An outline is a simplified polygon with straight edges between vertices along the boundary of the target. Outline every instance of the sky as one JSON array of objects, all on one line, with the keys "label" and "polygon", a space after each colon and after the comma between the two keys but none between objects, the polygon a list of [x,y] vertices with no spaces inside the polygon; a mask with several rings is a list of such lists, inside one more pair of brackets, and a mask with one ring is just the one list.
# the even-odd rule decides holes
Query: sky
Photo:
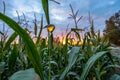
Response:
[{"label": "sky", "polygon": [[[65,32],[66,29],[68,24],[69,24],[69,30],[72,27],[74,27],[74,23],[73,20],[68,18],[70,15],[68,14],[71,14],[70,6],[69,5],[71,4],[74,10],[75,11],[79,10],[78,17],[83,16],[78,25],[79,28],[89,27],[90,24],[88,20],[88,13],[90,12],[92,18],[94,22],[95,31],[96,30],[100,30],[102,32],[105,28],[105,20],[108,20],[114,13],[119,11],[120,9],[120,0],[55,0],[61,3],[59,4],[57,4],[51,1],[49,1],[50,20],[52,24],[53,24],[57,27],[56,28],[54,32],[56,35]],[[19,13],[20,17],[23,17],[23,13],[25,14],[27,19],[31,21],[34,19],[34,13],[36,14],[37,18],[37,20],[40,20],[42,15],[44,15],[43,8],[42,10],[41,0],[0,0],[0,12],[3,12],[3,1],[5,1],[6,5],[6,15],[7,15],[13,19],[17,21],[17,16],[16,9]],[[44,25],[46,25],[45,15],[44,18]],[[1,28],[0,28],[1,31],[3,29]],[[0,24],[2,24],[1,21]],[[44,32],[43,34],[45,34]]]}]

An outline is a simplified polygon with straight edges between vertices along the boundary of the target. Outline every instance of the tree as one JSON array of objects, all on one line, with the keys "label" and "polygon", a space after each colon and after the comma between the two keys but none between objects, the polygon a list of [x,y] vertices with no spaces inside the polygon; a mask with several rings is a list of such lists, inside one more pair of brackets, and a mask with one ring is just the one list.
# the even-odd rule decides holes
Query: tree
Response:
[{"label": "tree", "polygon": [[109,41],[114,44],[116,45],[120,45],[120,11],[118,11],[118,12],[114,14],[114,15],[109,18],[109,20],[106,20],[106,27],[104,31],[104,35],[109,37]]}]

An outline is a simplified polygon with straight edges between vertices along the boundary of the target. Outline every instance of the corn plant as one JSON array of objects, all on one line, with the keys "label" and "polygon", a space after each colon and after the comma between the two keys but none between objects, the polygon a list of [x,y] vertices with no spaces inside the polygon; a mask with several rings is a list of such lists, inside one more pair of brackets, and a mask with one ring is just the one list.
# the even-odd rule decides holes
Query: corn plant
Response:
[{"label": "corn plant", "polygon": [[[78,9],[75,13],[74,10],[71,4],[70,3],[70,7],[72,14],[68,14],[71,16],[68,18],[72,18],[73,19],[75,24],[75,28],[78,30],[81,30],[79,29],[78,28],[78,24],[80,20],[81,20],[83,16],[80,16],[77,20],[77,16],[79,11]],[[73,30],[75,30],[74,28]]]},{"label": "corn plant", "polygon": [[25,42],[27,54],[28,54],[29,58],[31,61],[35,69],[35,70],[40,76],[42,80],[45,78],[43,78],[42,67],[42,63],[40,62],[42,62],[40,57],[41,57],[37,50],[37,49],[35,45],[30,37],[25,30],[21,28],[18,24],[8,17],[1,13],[0,14],[0,19],[7,23],[10,27],[14,30],[22,37],[24,42]]}]

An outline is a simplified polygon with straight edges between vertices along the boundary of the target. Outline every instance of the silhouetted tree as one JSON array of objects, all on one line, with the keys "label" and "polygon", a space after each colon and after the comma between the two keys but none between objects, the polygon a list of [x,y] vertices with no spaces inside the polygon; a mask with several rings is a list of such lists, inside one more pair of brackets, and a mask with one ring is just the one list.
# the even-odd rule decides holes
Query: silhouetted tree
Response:
[{"label": "silhouetted tree", "polygon": [[106,20],[106,27],[104,31],[104,35],[109,37],[109,41],[114,44],[119,45],[120,45],[120,11],[118,11],[118,12],[114,14],[114,15],[109,18],[109,20]]}]

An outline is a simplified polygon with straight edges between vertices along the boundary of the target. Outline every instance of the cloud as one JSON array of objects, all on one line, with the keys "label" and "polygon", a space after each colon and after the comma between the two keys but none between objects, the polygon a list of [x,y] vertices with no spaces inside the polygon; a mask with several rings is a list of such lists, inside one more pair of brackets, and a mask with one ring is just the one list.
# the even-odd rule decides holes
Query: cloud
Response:
[{"label": "cloud", "polygon": [[51,13],[51,18],[58,21],[62,21],[62,22],[66,20],[67,18],[68,13],[67,15],[64,9],[57,8],[53,8],[52,10],[51,8],[50,15]]},{"label": "cloud", "polygon": [[[36,0],[35,1],[31,0],[27,1],[28,0],[22,0],[20,1],[16,0],[13,0],[9,1],[9,4],[13,5],[12,6],[10,11],[9,11],[13,17],[17,17],[16,10],[18,11],[20,16],[24,13],[26,14],[29,13],[34,13],[32,12],[38,13],[42,12],[40,7],[41,5],[41,3]],[[11,2],[12,2],[12,3],[11,4]],[[30,16],[29,15],[29,17],[30,17]]]},{"label": "cloud", "polygon": [[78,9],[77,8],[79,9],[86,8],[88,7],[91,0],[85,0],[87,1],[83,0],[61,0],[62,5],[67,7],[68,5],[68,8],[70,3],[74,8]]},{"label": "cloud", "polygon": [[115,1],[110,1],[109,4],[111,5],[115,4]]},{"label": "cloud", "polygon": [[[73,27],[74,25],[74,24],[73,20],[69,19],[68,20],[69,14],[70,12],[71,14],[71,11],[69,5],[70,4],[72,4],[74,11],[78,10],[79,8],[79,12],[78,16],[83,16],[83,17],[78,25],[81,26],[85,26],[85,27],[89,25],[88,18],[88,12],[90,11],[92,17],[93,15],[94,22],[95,20],[95,25],[98,26],[100,25],[100,27],[96,27],[96,28],[103,29],[103,28],[105,24],[105,20],[109,18],[109,17],[113,15],[112,14],[116,12],[120,9],[119,4],[120,6],[119,0],[103,0],[105,1],[97,0],[85,0],[87,1],[83,0],[55,0],[58,1],[62,4],[59,5],[55,3],[50,1],[50,7],[49,7],[51,23],[56,24],[58,28],[57,29],[63,28],[67,28],[63,26],[65,26],[69,23],[70,23],[70,27]],[[27,17],[28,19],[33,20],[34,18],[34,13],[36,13],[37,18],[41,16],[41,14],[44,14],[44,12],[43,12],[40,0],[18,0],[20,1],[16,0],[6,0],[6,14],[11,17],[13,18],[17,17],[16,9],[18,11],[20,16],[24,15],[21,13],[24,13]],[[0,6],[2,5],[2,1],[4,0],[0,0]],[[4,8],[0,7],[0,11],[4,10],[2,9]],[[44,19],[45,21],[45,16]],[[46,25],[46,20],[45,23]],[[61,30],[60,31],[61,33]]]}]

